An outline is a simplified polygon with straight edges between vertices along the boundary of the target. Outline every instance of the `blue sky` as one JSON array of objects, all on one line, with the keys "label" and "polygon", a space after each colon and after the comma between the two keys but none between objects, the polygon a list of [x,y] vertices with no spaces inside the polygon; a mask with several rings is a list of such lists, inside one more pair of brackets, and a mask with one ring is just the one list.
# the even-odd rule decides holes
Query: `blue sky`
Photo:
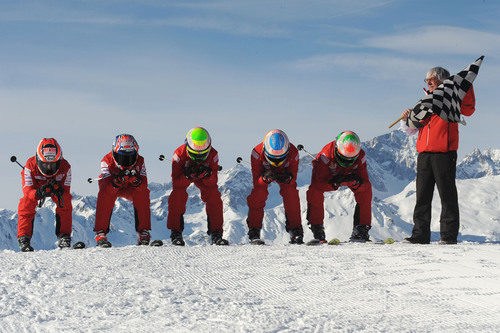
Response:
[{"label": "blue sky", "polygon": [[406,108],[411,107],[422,97],[423,80],[428,68],[441,65],[454,74],[482,55],[486,57],[475,84],[477,112],[461,130],[459,157],[476,148],[499,148],[498,113],[497,101],[500,72],[500,4],[494,0],[474,1],[376,1],[333,0],[329,1],[156,1],[17,1],[1,0],[0,5],[0,135],[7,148],[2,149],[0,166],[4,190],[0,196],[0,207],[15,209],[21,193],[19,169],[7,159],[14,154],[23,162],[34,154],[35,147],[41,137],[56,137],[63,148],[64,155],[73,167],[73,191],[83,194],[97,194],[97,186],[85,183],[87,178],[97,176],[99,163],[117,133],[129,132],[137,138],[149,172],[149,181],[166,182],[170,180],[170,164],[158,161],[159,153],[170,157],[191,127],[202,125],[209,130],[224,168],[232,168],[238,155],[245,158],[270,128],[284,129],[294,144],[302,143],[311,151],[317,151],[344,129],[355,130],[364,141],[388,132],[387,126]]}]

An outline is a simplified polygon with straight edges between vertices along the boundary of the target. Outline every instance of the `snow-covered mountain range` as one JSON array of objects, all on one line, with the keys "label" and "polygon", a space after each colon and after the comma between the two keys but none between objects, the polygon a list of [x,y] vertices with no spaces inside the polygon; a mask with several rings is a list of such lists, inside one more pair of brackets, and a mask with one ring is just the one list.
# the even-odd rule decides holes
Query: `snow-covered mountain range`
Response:
[{"label": "snow-covered mountain range", "polygon": [[[397,130],[362,143],[367,155],[368,169],[374,192],[372,211],[373,216],[371,236],[376,239],[390,237],[401,239],[411,233],[413,208],[415,201],[415,176],[416,158],[415,139]],[[500,163],[500,149],[490,149],[483,151],[476,149],[462,160],[457,167],[457,182],[461,213],[461,232],[459,239],[467,241],[500,241]],[[252,188],[250,170],[240,164],[222,171],[219,175],[219,183],[224,205],[224,235],[232,244],[247,243],[246,216],[247,212],[246,199]],[[345,187],[338,191],[325,193],[325,225],[327,238],[347,239],[351,232],[355,202],[352,193]],[[93,247],[96,197],[73,194],[73,241],[80,240]],[[197,188],[192,186],[188,189],[189,197],[185,218],[185,238],[188,245],[207,244],[205,208]],[[268,243],[287,243],[289,239],[284,227],[285,216],[278,186],[273,184],[270,189],[264,221],[263,236]],[[135,244],[136,240],[132,203],[122,199],[118,199],[111,220],[110,241],[116,246]],[[151,183],[149,187],[151,191],[152,238],[168,240],[170,232],[166,228],[168,198],[172,188],[170,183],[163,184]],[[36,249],[55,249],[54,218],[55,205],[48,199],[44,207],[39,209],[36,216],[32,244]],[[0,249],[18,249],[16,235],[17,213],[7,210],[0,210]],[[300,162],[298,184],[302,207],[302,214],[306,240],[313,238],[307,226],[305,197],[312,170],[310,156],[303,156]],[[439,220],[440,206],[436,189],[433,211],[433,240],[439,239]]]}]

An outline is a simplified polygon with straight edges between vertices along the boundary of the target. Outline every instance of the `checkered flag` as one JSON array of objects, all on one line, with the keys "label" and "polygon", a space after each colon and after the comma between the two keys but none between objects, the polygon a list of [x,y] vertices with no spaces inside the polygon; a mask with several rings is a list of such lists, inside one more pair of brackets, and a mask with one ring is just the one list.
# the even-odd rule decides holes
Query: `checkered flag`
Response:
[{"label": "checkered flag", "polygon": [[421,121],[425,119],[434,113],[447,122],[460,122],[460,109],[462,101],[477,75],[484,56],[482,56],[462,71],[448,78],[431,93],[424,98],[420,100],[410,113],[407,122],[408,127],[415,129],[422,127]]}]

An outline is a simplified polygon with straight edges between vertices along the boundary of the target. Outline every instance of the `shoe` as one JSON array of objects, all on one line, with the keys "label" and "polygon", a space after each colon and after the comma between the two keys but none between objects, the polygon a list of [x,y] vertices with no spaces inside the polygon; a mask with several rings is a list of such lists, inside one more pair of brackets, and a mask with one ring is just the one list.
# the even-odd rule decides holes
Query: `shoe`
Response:
[{"label": "shoe", "polygon": [[150,234],[148,230],[143,230],[139,232],[138,233],[138,245],[149,245],[150,241]]},{"label": "shoe", "polygon": [[70,248],[71,246],[71,236],[67,234],[60,234],[58,238],[58,242],[57,244],[59,248]]},{"label": "shoe", "polygon": [[250,228],[248,232],[248,236],[250,241],[259,240],[260,238],[260,233],[261,229],[257,228]]},{"label": "shoe", "polygon": [[222,238],[222,232],[220,231],[212,231],[211,234],[211,241],[212,245],[229,245],[228,241],[227,240]]},{"label": "shoe", "polygon": [[179,246],[183,246],[185,245],[185,241],[183,239],[182,232],[177,230],[172,230],[171,233],[171,241],[173,245]]},{"label": "shoe", "polygon": [[363,225],[359,224],[361,225],[356,225],[353,229],[353,231],[349,240],[351,242],[365,242],[369,241],[369,235],[368,233],[371,228],[372,227],[367,225]]},{"label": "shoe", "polygon": [[290,244],[302,244],[304,243],[303,238],[303,232],[302,228],[297,227],[295,228],[294,228],[289,231],[291,239],[290,240]]},{"label": "shoe", "polygon": [[30,252],[34,251],[33,247],[30,244],[30,237],[28,236],[22,236],[18,238],[18,242],[21,252]]},{"label": "shoe", "polygon": [[105,232],[98,232],[95,237],[96,243],[97,241],[97,246],[104,248],[108,248],[112,247],[111,243],[107,240],[107,236]]},{"label": "shoe", "polygon": [[314,239],[318,240],[321,242],[326,242],[326,238],[323,225],[311,225],[310,228],[313,233],[313,235]]},{"label": "shoe", "polygon": [[448,245],[457,244],[457,241],[456,240],[444,239],[440,239],[438,242],[439,245]]},{"label": "shoe", "polygon": [[420,244],[428,244],[431,242],[429,241],[424,240],[421,238],[419,238],[411,236],[412,237],[404,238],[403,243]]}]

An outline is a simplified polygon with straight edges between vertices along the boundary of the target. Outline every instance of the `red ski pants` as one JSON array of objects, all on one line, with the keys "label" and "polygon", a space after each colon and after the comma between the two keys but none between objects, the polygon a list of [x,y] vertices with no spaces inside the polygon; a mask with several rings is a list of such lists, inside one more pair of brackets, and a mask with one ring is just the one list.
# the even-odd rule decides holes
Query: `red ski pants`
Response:
[{"label": "red ski pants", "polygon": [[[23,196],[20,200],[18,207],[18,228],[17,235],[18,237],[25,236],[31,237],[33,233],[33,224],[36,212],[36,207],[38,203],[38,200],[28,198],[27,196]],[[72,205],[71,201],[72,197],[70,193],[64,193],[62,197],[63,201],[63,207],[56,207],[56,227],[55,232],[58,237],[61,234],[67,234],[71,235],[72,231]],[[50,198],[57,204],[59,200],[54,195]]]},{"label": "red ski pants", "polygon": [[[310,186],[306,194],[308,206],[308,211],[307,218],[310,225],[323,225],[324,215],[324,189],[322,189],[327,184],[323,184],[317,187],[313,182]],[[359,221],[355,221],[355,224],[371,225],[371,210],[372,192],[371,185],[367,184],[362,184],[357,190],[350,188],[354,194],[355,200],[359,207]]]},{"label": "red ski pants", "polygon": [[99,191],[97,200],[94,232],[102,231],[109,232],[110,221],[115,202],[118,197],[124,198],[133,202],[135,213],[135,227],[136,231],[149,230],[151,229],[150,198],[150,192],[145,182],[137,187],[114,188],[111,183],[102,181],[99,185]]},{"label": "red ski pants", "polygon": [[[208,232],[217,231],[223,232],[223,205],[220,193],[216,184],[205,185],[201,179],[193,182],[199,188],[201,195],[201,199],[206,205],[206,210],[208,226]],[[168,201],[168,206],[167,229],[174,230],[183,231],[184,227],[183,222],[183,215],[186,210],[186,205],[188,197],[187,190],[188,185],[186,186],[174,186]]]},{"label": "red ski pants", "polygon": [[[280,187],[280,194],[283,198],[283,202],[286,218],[286,230],[288,231],[297,227],[302,228],[301,223],[301,217],[299,193],[296,187],[296,182],[289,184],[278,184]],[[259,185],[254,185],[250,195],[247,198],[247,202],[249,209],[247,221],[249,228],[256,228],[261,229],[264,215],[264,209],[268,195],[268,184]]]}]

